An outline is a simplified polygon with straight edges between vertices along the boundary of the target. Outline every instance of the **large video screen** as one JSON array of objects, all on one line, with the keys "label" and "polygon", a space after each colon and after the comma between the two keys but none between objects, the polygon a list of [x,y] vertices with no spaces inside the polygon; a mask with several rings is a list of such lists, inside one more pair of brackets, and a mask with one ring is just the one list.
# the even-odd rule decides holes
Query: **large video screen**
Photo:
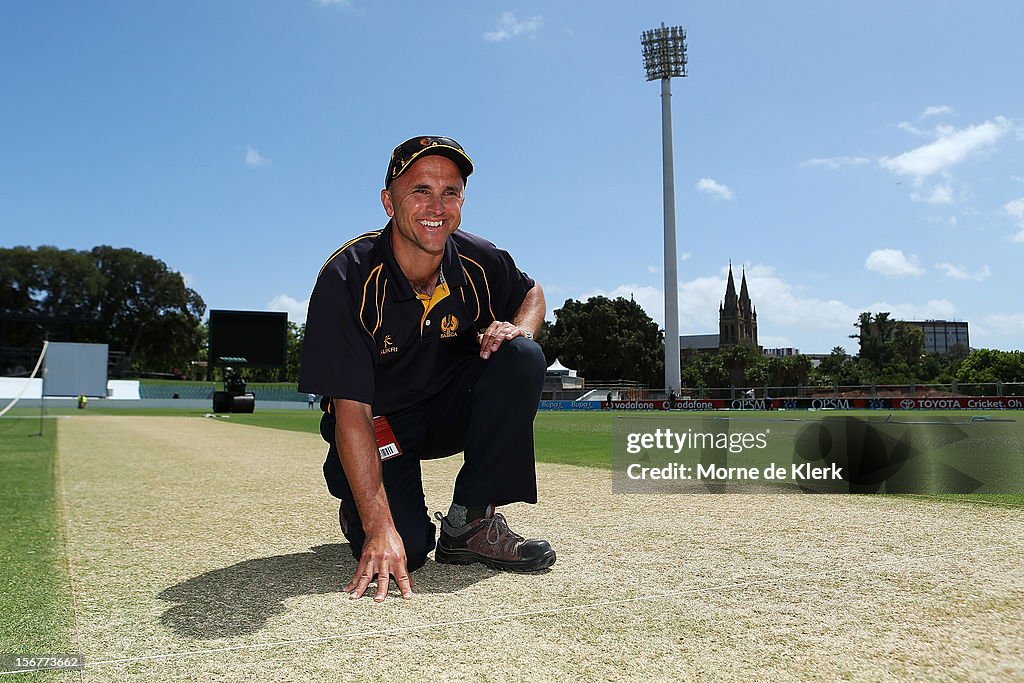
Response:
[{"label": "large video screen", "polygon": [[283,367],[286,363],[288,313],[221,310],[211,310],[209,320],[209,362],[214,365],[239,365],[247,367]]}]

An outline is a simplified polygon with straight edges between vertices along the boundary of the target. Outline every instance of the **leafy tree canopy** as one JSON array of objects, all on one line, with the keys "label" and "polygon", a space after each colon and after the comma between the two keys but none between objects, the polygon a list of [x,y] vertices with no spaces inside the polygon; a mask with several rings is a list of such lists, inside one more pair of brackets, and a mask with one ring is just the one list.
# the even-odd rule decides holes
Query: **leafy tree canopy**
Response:
[{"label": "leafy tree canopy", "polygon": [[124,352],[123,371],[165,371],[182,368],[197,355],[205,340],[200,330],[206,307],[198,293],[186,286],[181,274],[169,269],[163,261],[132,249],[98,246],[88,251],[63,250],[48,246],[34,248],[22,247],[0,249],[0,307],[6,322],[4,343],[14,346],[40,345],[45,336],[71,341],[107,343],[113,351]]},{"label": "leafy tree canopy", "polygon": [[975,349],[970,352],[960,365],[956,373],[957,381],[967,383],[1016,382],[1024,382],[1024,354],[1020,351],[1003,351],[991,349]]},{"label": "leafy tree canopy", "polygon": [[568,367],[575,369],[590,381],[636,380],[658,387],[664,380],[664,335],[657,325],[636,302],[619,297],[614,300],[598,295],[585,301],[566,300],[562,308],[555,310],[556,322],[545,327],[541,338],[549,364],[556,358]]}]

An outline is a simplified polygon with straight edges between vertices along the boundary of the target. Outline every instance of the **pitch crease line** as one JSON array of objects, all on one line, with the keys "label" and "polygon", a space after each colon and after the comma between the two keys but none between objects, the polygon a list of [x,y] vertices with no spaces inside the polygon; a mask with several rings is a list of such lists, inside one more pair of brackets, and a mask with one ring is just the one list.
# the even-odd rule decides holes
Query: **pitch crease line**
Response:
[{"label": "pitch crease line", "polygon": [[[399,634],[438,628],[499,621],[518,618],[542,616],[601,607],[606,607],[694,594],[708,593],[731,589],[740,589],[777,583],[792,579],[811,578],[862,570],[866,567],[875,568],[897,567],[922,561],[972,556],[1003,549],[1000,547],[989,547],[964,552],[922,556],[894,562],[877,562],[862,566],[816,571],[757,580],[741,581],[626,598],[605,600],[554,608],[472,618],[468,619],[370,631],[356,631],[326,636],[186,651],[136,657],[85,662],[85,668],[117,664],[124,664],[200,656],[209,654],[328,642],[336,640]],[[0,674],[23,673],[8,671]]]}]

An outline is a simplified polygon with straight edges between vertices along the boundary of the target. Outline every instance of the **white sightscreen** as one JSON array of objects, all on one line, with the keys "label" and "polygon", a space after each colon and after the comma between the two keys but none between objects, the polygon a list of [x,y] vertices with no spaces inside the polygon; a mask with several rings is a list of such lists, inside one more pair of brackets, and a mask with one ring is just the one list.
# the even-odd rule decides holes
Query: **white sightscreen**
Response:
[{"label": "white sightscreen", "polygon": [[49,342],[44,360],[44,370],[43,391],[45,396],[77,396],[81,394],[91,397],[107,397],[108,344],[102,344]]}]

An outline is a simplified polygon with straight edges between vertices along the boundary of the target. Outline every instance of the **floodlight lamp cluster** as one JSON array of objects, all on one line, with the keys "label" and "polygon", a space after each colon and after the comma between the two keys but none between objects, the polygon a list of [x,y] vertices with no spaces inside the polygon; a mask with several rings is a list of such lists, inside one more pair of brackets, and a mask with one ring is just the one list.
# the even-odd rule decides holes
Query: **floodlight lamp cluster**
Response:
[{"label": "floodlight lamp cluster", "polygon": [[667,27],[663,25],[659,28],[643,32],[641,38],[644,62],[648,81],[686,76],[686,31],[682,26]]}]

